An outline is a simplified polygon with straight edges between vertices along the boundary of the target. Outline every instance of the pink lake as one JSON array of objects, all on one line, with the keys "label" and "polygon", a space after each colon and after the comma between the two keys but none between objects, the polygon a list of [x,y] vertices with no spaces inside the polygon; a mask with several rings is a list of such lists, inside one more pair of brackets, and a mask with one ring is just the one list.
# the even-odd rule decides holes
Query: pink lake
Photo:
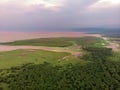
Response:
[{"label": "pink lake", "polygon": [[31,39],[38,38],[44,38],[59,37],[76,37],[91,36],[97,36],[97,34],[87,34],[83,32],[0,32],[0,42],[9,42],[19,40]]}]

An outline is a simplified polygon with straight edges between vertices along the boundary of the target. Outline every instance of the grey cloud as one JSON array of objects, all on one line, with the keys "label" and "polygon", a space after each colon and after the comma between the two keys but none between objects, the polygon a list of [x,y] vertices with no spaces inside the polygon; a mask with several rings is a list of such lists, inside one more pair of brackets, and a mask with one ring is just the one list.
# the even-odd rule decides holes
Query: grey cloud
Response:
[{"label": "grey cloud", "polygon": [[[118,11],[120,7],[115,7],[104,9],[92,11],[89,11],[88,7],[98,1],[99,0],[67,0],[66,3],[64,3],[63,7],[58,8],[58,12],[57,10],[45,9],[43,5],[38,5],[31,8],[33,9],[24,8],[21,6],[18,7],[16,4],[11,4],[13,5],[12,7],[14,8],[10,9],[8,7],[8,14],[4,15],[0,17],[0,30],[8,29],[11,30],[32,30],[30,31],[38,30],[42,30],[47,29],[45,30],[58,29],[63,29],[79,27],[110,27],[119,26],[120,20],[120,16],[119,18],[120,13]],[[5,9],[7,8],[2,8]]]}]

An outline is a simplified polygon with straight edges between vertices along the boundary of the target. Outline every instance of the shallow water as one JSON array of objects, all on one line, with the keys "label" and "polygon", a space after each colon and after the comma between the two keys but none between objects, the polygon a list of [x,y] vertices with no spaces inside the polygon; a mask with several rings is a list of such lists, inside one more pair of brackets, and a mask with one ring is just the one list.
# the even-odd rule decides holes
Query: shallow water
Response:
[{"label": "shallow water", "polygon": [[58,37],[76,37],[91,36],[97,36],[97,34],[88,34],[81,32],[0,32],[0,42],[9,42],[19,40],[31,39],[38,38],[43,38]]}]

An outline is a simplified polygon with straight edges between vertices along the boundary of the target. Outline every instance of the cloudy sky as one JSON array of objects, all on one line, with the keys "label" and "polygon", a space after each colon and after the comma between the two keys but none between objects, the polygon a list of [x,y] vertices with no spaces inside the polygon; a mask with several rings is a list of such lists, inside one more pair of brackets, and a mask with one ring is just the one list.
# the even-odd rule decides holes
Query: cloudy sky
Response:
[{"label": "cloudy sky", "polygon": [[113,28],[120,27],[120,0],[0,0],[0,30],[8,30],[21,31],[19,30],[25,31],[44,30],[57,30],[73,28],[95,27],[97,27]]}]

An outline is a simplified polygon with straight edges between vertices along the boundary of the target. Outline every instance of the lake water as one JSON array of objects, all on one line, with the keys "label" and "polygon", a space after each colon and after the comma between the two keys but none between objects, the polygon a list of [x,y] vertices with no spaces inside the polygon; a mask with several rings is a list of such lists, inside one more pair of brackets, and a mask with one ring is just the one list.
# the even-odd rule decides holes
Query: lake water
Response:
[{"label": "lake water", "polygon": [[30,39],[39,38],[43,38],[58,37],[79,37],[88,36],[91,34],[87,34],[82,32],[0,32],[0,43],[3,42],[9,42],[19,40]]}]

